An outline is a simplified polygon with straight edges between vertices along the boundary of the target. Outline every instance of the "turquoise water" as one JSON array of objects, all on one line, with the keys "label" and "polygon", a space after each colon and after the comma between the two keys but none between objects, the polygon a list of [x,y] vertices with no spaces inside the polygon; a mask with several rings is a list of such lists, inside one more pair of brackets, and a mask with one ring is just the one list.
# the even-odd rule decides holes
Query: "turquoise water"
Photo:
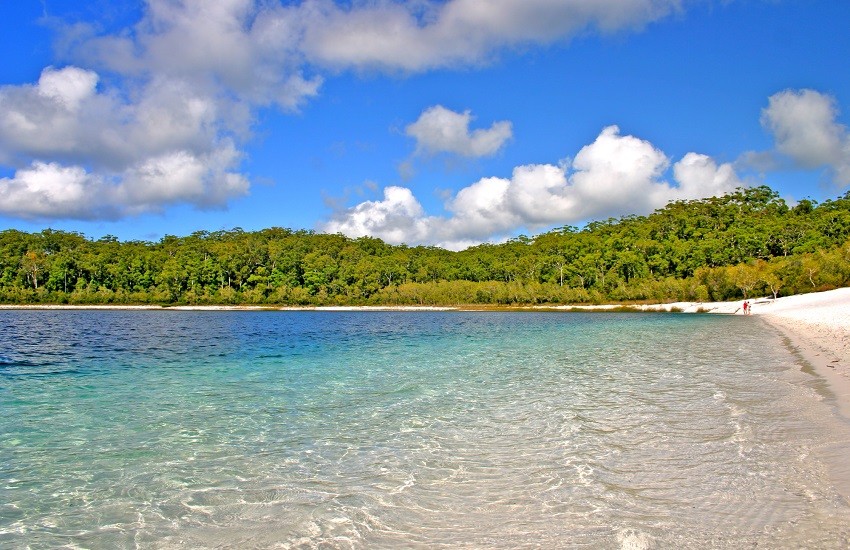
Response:
[{"label": "turquoise water", "polygon": [[831,480],[828,457],[850,451],[850,426],[835,415],[835,403],[822,382],[793,356],[777,333],[756,319],[702,315],[532,313],[388,312],[0,311],[0,548],[372,548],[376,547],[467,548],[844,548],[850,545],[850,509]]}]

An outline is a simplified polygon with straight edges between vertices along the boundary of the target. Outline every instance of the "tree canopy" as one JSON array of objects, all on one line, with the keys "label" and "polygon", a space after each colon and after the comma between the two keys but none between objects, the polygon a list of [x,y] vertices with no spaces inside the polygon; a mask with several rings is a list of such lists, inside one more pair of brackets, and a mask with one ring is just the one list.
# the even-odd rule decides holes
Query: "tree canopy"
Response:
[{"label": "tree canopy", "polygon": [[591,222],[581,229],[567,225],[532,238],[522,236],[501,244],[483,244],[458,252],[424,246],[393,246],[373,237],[356,238],[275,227],[250,233],[238,228],[227,231],[199,231],[184,237],[167,235],[158,242],[120,241],[111,235],[94,241],[81,234],[48,229],[35,233],[7,230],[0,232],[0,301],[5,303],[226,304],[313,305],[420,304],[547,304],[677,300],[702,301],[795,293],[833,288],[850,284],[850,194],[820,203],[804,199],[791,208],[771,189],[762,185],[707,199],[674,202],[648,216],[632,216]]}]

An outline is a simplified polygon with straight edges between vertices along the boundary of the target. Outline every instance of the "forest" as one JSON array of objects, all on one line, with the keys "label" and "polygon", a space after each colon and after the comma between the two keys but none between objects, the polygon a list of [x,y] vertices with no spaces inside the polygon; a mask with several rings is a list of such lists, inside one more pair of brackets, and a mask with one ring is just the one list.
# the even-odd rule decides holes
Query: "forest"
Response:
[{"label": "forest", "polygon": [[484,244],[456,252],[425,246],[390,245],[376,238],[356,238],[275,227],[253,232],[236,229],[215,232],[199,231],[184,237],[167,235],[157,242],[134,241],[120,242],[111,235],[94,241],[78,233],[47,229],[33,234],[11,229],[0,231],[0,304],[114,304],[397,305],[496,305],[626,303],[670,301],[715,301],[766,296],[777,296],[829,289],[850,285],[850,193],[821,203],[803,199],[791,208],[771,189],[763,185],[708,199],[673,202],[647,216],[630,216],[589,223],[581,228],[566,226],[533,237],[521,236],[500,244]]}]

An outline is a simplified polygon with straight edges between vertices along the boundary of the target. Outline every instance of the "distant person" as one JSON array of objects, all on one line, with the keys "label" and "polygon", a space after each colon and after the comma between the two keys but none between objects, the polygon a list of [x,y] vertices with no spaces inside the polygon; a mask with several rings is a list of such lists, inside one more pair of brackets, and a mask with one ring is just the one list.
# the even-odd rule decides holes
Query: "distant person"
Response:
[{"label": "distant person", "polygon": [[743,304],[743,311],[744,315],[748,315],[749,313],[749,305],[748,301],[745,300]]}]

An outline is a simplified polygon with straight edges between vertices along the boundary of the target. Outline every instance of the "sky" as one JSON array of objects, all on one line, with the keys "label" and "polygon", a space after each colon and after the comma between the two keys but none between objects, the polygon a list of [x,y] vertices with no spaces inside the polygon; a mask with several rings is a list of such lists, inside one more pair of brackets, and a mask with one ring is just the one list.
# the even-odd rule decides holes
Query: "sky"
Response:
[{"label": "sky", "polygon": [[456,249],[623,215],[645,215],[673,200],[699,199],[754,185],[769,185],[787,201],[835,199],[850,190],[850,2],[833,0],[259,0],[0,0],[0,228],[35,232],[46,228],[145,241],[200,231],[288,227]]}]

